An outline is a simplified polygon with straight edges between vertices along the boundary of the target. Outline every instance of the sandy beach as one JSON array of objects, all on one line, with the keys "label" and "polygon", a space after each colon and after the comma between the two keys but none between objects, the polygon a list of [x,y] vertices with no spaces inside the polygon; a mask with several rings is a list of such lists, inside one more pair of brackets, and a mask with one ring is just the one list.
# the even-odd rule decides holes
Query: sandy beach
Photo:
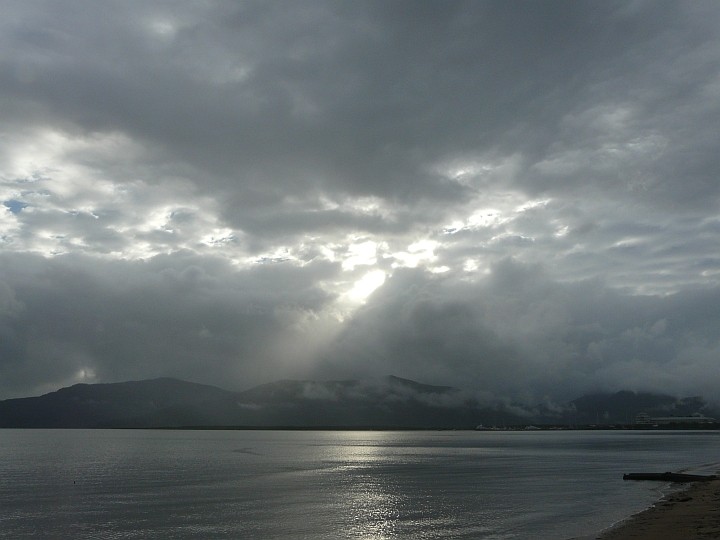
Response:
[{"label": "sandy beach", "polygon": [[720,538],[720,480],[689,484],[686,489],[673,493],[660,501],[650,508],[632,517],[615,527],[604,532],[597,537],[600,540],[677,540],[716,539]]}]

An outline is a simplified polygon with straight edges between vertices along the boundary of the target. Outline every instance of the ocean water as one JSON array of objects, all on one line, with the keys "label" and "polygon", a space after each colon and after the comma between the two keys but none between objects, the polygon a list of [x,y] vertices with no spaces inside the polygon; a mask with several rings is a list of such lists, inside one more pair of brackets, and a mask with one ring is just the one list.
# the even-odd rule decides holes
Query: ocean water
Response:
[{"label": "ocean water", "polygon": [[382,539],[464,538],[475,539],[561,539],[591,534],[653,503],[661,494],[661,484],[622,481],[623,472],[679,470],[713,472],[720,468],[720,432],[599,431],[595,432],[546,431],[534,432],[203,431],[125,430],[4,430],[0,430],[0,538],[115,538]]}]

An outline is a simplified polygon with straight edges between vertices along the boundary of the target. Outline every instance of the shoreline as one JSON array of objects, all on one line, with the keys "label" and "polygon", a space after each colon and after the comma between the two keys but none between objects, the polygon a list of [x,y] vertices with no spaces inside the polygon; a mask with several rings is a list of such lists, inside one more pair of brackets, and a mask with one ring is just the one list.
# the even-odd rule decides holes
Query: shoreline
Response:
[{"label": "shoreline", "polygon": [[686,488],[671,492],[649,508],[631,516],[603,531],[583,538],[602,540],[673,540],[695,538],[720,538],[720,479],[711,481],[691,483]]}]

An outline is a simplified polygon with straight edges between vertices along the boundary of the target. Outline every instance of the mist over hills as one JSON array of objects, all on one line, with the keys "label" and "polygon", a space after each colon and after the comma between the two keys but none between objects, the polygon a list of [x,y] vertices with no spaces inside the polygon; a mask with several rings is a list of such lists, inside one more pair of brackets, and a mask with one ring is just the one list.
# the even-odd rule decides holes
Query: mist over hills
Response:
[{"label": "mist over hills", "polygon": [[655,416],[672,417],[687,417],[699,414],[715,417],[718,413],[700,396],[677,398],[666,395],[640,392],[621,391],[613,394],[595,394],[583,396],[571,402],[577,413],[578,421],[584,423],[631,423],[636,415],[642,412]]},{"label": "mist over hills", "polygon": [[562,405],[528,407],[504,403],[486,403],[459,389],[447,386],[435,386],[393,376],[369,379],[330,381],[309,381],[283,380],[254,387],[240,392],[169,378],[102,384],[78,384],[40,396],[0,401],[0,428],[103,428],[194,427],[241,426],[246,427],[318,427],[435,428],[470,429],[479,424],[494,426],[526,425],[530,423],[559,425],[631,423],[637,413],[644,412],[654,416],[689,416],[694,414],[717,415],[701,397],[678,399],[667,395],[627,392],[588,395]]}]

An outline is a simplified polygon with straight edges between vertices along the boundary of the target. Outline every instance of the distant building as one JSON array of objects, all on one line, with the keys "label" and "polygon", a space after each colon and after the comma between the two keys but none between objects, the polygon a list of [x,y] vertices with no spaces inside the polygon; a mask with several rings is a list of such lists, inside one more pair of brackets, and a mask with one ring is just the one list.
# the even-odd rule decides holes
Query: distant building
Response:
[{"label": "distant building", "polygon": [[702,415],[688,416],[653,417],[651,417],[646,413],[643,412],[638,414],[635,419],[635,424],[640,425],[655,425],[688,424],[712,424],[717,423],[717,420],[711,417],[707,417]]}]

